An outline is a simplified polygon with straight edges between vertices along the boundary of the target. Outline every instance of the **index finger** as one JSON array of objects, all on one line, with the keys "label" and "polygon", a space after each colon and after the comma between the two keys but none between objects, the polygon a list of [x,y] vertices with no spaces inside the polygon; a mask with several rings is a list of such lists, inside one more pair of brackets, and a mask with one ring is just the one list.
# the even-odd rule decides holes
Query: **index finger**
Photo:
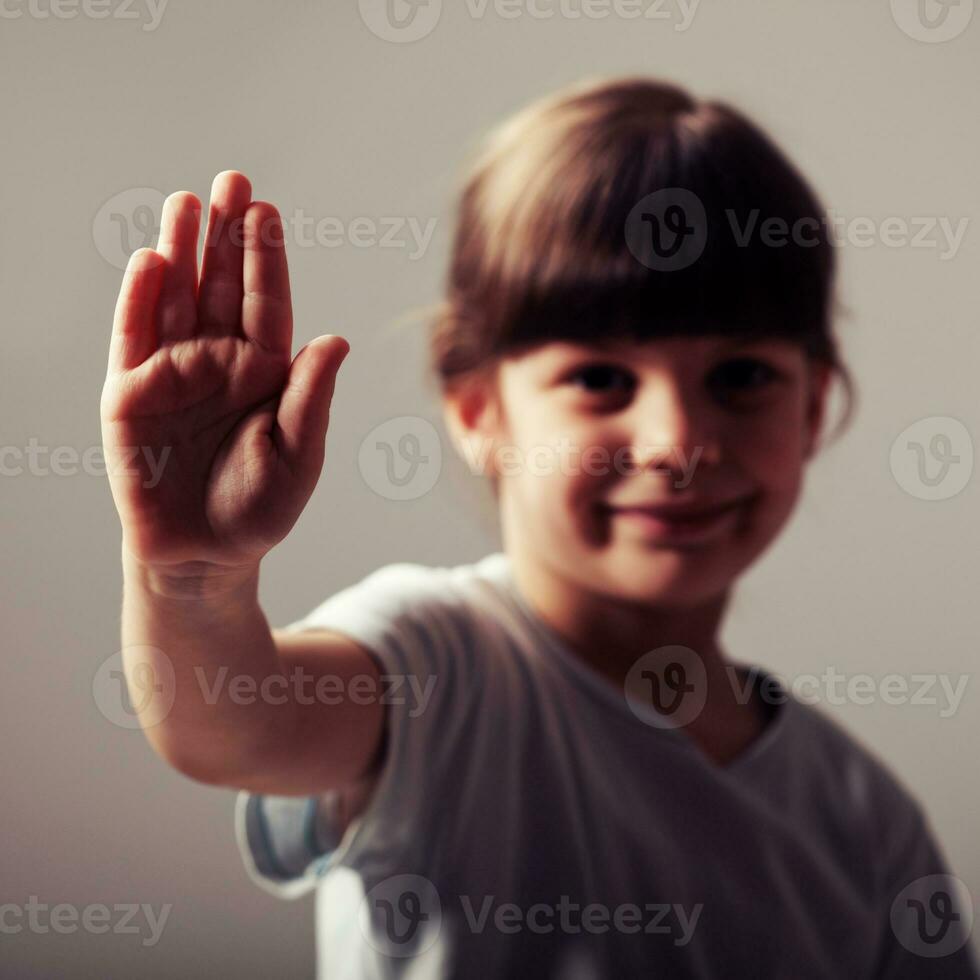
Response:
[{"label": "index finger", "polygon": [[131,253],[121,284],[114,313],[108,365],[110,373],[125,371],[137,367],[157,349],[157,338],[154,320],[164,272],[164,258],[152,248],[141,248]]}]

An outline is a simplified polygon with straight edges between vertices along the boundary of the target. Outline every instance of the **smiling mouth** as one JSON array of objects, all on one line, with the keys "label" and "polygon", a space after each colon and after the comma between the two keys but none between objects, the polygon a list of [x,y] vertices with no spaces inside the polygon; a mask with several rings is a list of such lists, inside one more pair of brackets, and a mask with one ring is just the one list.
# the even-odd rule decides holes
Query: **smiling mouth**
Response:
[{"label": "smiling mouth", "polygon": [[749,500],[744,497],[732,502],[711,508],[673,508],[653,506],[640,506],[622,507],[606,504],[600,504],[600,511],[607,516],[641,531],[647,536],[663,540],[696,540],[710,537],[728,528],[736,517],[741,513]]}]

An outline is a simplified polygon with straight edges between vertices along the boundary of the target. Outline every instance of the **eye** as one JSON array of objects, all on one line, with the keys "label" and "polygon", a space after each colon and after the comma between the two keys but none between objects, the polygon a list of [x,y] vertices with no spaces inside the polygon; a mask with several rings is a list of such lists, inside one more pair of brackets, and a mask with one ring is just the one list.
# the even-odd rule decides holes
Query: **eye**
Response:
[{"label": "eye", "polygon": [[721,365],[711,375],[711,385],[720,390],[725,397],[747,395],[764,390],[781,378],[781,373],[764,361],[754,358],[744,357],[730,360]]},{"label": "eye", "polygon": [[632,376],[627,372],[612,364],[595,363],[578,368],[567,376],[566,380],[582,390],[590,393],[599,394],[621,391],[628,391],[632,386]]}]

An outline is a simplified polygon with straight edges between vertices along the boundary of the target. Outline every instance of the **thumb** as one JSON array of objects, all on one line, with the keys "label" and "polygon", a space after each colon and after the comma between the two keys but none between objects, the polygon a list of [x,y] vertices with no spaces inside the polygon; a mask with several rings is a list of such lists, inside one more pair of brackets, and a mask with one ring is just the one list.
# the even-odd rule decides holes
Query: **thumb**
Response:
[{"label": "thumb", "polygon": [[[329,420],[329,412],[339,368],[351,347],[344,338],[333,335],[324,335],[316,338],[300,350],[292,362],[287,380],[280,399],[276,420],[280,435],[281,450],[288,465],[293,469],[312,454],[322,454]],[[315,457],[321,465],[323,456]]]}]

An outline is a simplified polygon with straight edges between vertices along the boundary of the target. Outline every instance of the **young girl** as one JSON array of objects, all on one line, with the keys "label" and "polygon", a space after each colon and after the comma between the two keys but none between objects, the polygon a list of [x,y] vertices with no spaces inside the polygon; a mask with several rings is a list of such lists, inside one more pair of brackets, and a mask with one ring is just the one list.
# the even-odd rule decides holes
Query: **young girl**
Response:
[{"label": "young girl", "polygon": [[975,978],[969,896],[948,870],[922,807],[875,756],[759,667],[733,661],[717,638],[733,585],[789,521],[821,431],[830,379],[850,380],[833,338],[834,253],[818,201],[804,179],[760,130],[734,108],[643,77],[589,80],[525,108],[490,135],[462,192],[448,284],[430,340],[448,428],[458,451],[492,483],[504,550],[454,568],[391,563],[342,591],[284,630],[271,630],[256,600],[259,561],[291,528],[319,478],[336,373],[348,347],[340,337],[317,338],[292,359],[288,278],[279,217],[236,171],[215,178],[200,281],[195,260],[201,203],[187,192],[167,198],[158,249],[134,253],[121,289],[102,404],[104,442],[109,456],[133,445],[171,446],[163,477],[153,484],[130,468],[110,476],[123,527],[125,669],[149,740],[164,759],[195,780],[240,790],[236,826],[247,868],[258,883],[287,898],[316,889],[320,977],[589,978]]}]

